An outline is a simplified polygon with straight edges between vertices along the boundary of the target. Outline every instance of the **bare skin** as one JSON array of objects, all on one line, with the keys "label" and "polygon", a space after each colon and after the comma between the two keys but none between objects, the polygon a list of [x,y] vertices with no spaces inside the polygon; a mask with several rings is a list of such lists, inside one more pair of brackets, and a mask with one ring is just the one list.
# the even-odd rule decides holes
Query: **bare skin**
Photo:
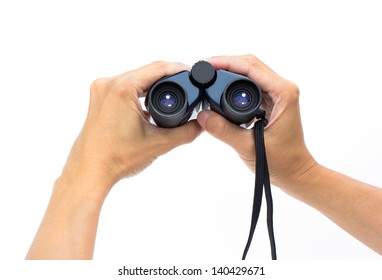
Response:
[{"label": "bare skin", "polygon": [[[263,105],[269,114],[269,123],[265,131],[265,137],[271,182],[290,195],[304,202],[320,211],[345,230],[378,253],[382,255],[382,189],[358,181],[326,168],[315,161],[305,145],[302,128],[299,109],[299,90],[295,84],[279,76],[256,57],[249,55],[237,57],[214,57],[210,61],[216,68],[220,68],[246,75],[258,82],[264,93],[266,101]],[[214,112],[201,112],[198,117],[198,121],[207,132],[234,148],[250,169],[255,172],[254,142],[251,132],[233,125]]]},{"label": "bare skin", "polygon": [[156,62],[139,69],[125,73],[115,77],[96,80],[91,86],[89,110],[83,129],[73,145],[66,164],[60,177],[56,180],[50,202],[38,231],[27,255],[27,259],[92,259],[99,216],[104,201],[112,186],[121,179],[135,175],[148,166],[158,157],[176,147],[193,141],[203,131],[196,121],[190,122],[181,127],[172,129],[163,129],[151,125],[140,105],[138,98],[145,95],[147,91],[154,82],[160,78],[187,69],[185,65],[177,63]]},{"label": "bare skin", "polygon": [[[204,130],[235,149],[251,171],[255,173],[255,157],[253,137],[250,131],[232,124],[219,115],[211,111],[203,111],[199,113],[197,122],[192,121],[178,128],[166,129],[155,127],[148,122],[147,115],[141,108],[138,98],[144,96],[152,84],[159,78],[187,69],[183,64],[175,63],[157,62],[115,77],[96,80],[91,87],[89,111],[83,129],[74,144],[62,173],[55,183],[49,204],[38,231],[27,255],[26,259],[92,259],[99,216],[104,201],[113,185],[123,178],[135,175],[148,166],[158,157],[183,144],[190,143]],[[264,106],[268,113],[269,123],[265,131],[265,137],[269,168],[272,184],[320,211],[344,229],[377,252],[382,254],[382,189],[358,181],[323,167],[315,161],[305,145],[299,110],[299,91],[296,85],[278,75],[253,55],[231,57],[225,56],[211,58],[210,61],[216,69],[223,69],[246,75],[256,81],[264,92]]]}]

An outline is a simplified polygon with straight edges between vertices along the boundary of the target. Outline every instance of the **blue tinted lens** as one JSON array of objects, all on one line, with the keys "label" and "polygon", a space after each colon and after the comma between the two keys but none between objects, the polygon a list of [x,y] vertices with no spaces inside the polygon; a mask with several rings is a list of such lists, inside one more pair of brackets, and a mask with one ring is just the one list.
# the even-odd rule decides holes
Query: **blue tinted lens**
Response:
[{"label": "blue tinted lens", "polygon": [[233,94],[233,102],[235,106],[242,108],[246,107],[251,101],[251,97],[249,93],[247,91],[239,90]]},{"label": "blue tinted lens", "polygon": [[175,95],[169,92],[167,92],[162,95],[159,100],[160,106],[164,109],[169,110],[173,109],[176,105],[177,103],[177,99]]}]

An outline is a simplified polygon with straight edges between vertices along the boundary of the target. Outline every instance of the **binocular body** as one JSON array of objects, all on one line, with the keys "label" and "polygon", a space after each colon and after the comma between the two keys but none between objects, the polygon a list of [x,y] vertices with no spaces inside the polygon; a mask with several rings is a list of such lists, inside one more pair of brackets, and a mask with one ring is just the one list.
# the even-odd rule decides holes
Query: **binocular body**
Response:
[{"label": "binocular body", "polygon": [[261,90],[257,84],[252,80],[245,76],[223,70],[215,70],[211,64],[205,61],[199,61],[192,67],[191,71],[183,71],[170,76],[166,76],[159,80],[152,86],[147,95],[145,102],[146,107],[157,126],[169,128],[179,126],[187,122],[194,111],[199,109],[201,105],[208,107],[212,110],[220,114],[231,122],[238,125],[246,123],[254,119],[259,112],[262,98]]}]

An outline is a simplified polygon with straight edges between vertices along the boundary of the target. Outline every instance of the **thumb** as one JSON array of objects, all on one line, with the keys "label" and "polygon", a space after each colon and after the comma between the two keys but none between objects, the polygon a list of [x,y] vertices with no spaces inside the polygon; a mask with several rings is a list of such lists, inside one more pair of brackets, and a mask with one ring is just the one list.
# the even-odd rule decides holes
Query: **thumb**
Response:
[{"label": "thumb", "polygon": [[178,146],[189,143],[195,140],[201,133],[202,129],[198,123],[194,120],[192,120],[183,125],[179,127],[173,128],[161,128],[156,132],[160,131],[156,138],[155,136],[156,141],[161,140],[160,145],[156,145],[158,149],[158,154],[164,154],[168,152]]},{"label": "thumb", "polygon": [[202,128],[214,137],[229,145],[234,149],[242,156],[250,154],[253,154],[254,146],[254,142],[253,137],[251,131],[233,124],[220,115],[215,112],[211,111],[204,110],[199,113],[197,119],[198,123]]}]

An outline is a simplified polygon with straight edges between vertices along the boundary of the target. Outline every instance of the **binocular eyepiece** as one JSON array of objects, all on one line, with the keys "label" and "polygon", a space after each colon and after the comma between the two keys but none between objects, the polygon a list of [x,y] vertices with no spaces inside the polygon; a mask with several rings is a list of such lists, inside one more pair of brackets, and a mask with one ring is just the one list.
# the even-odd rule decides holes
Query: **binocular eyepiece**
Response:
[{"label": "binocular eyepiece", "polygon": [[203,103],[204,107],[208,106],[214,111],[220,114],[233,123],[240,125],[248,122],[255,118],[259,111],[262,97],[260,88],[254,81],[245,76],[223,70],[215,70],[211,64],[205,61],[199,61],[192,67],[191,71],[183,71],[170,76],[165,77],[157,81],[151,88],[146,98],[145,104],[156,125],[169,128],[179,126],[187,122],[190,118],[193,112]]}]

